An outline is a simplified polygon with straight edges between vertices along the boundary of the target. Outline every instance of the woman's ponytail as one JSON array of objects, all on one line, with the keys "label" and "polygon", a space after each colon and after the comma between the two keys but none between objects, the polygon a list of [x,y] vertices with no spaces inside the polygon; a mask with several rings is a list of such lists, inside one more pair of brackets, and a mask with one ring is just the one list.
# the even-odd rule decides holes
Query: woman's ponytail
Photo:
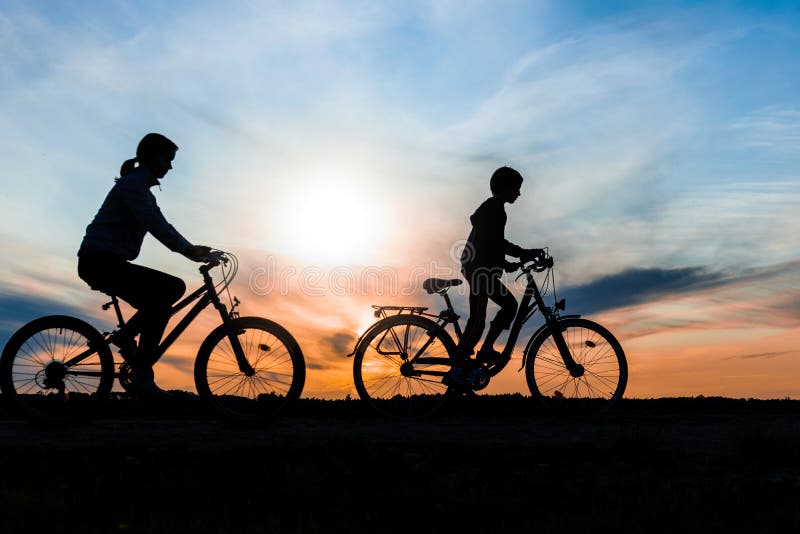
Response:
[{"label": "woman's ponytail", "polygon": [[142,138],[137,147],[136,152],[136,157],[126,160],[122,165],[120,169],[120,178],[136,170],[135,163],[144,163],[146,166],[152,158],[158,157],[171,151],[174,153],[178,148],[176,144],[166,137],[161,134],[155,133],[149,133]]},{"label": "woman's ponytail", "polygon": [[122,165],[120,169],[120,178],[128,174],[129,174],[135,170],[135,164],[138,160],[138,156],[125,161]]}]

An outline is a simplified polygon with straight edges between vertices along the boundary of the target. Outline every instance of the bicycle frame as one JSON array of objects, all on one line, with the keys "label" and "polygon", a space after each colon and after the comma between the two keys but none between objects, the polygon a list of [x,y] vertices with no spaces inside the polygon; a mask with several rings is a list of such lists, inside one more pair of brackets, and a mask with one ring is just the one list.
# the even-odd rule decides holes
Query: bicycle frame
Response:
[{"label": "bicycle frame", "polygon": [[[193,302],[197,301],[194,305],[162,340],[156,349],[152,363],[156,362],[187,328],[191,322],[211,303],[218,311],[222,322],[226,323],[237,316],[236,308],[240,302],[234,297],[231,311],[221,301],[208,271],[216,265],[209,263],[198,268],[203,277],[203,285],[171,307],[170,317],[174,316]],[[107,309],[113,305],[118,321],[118,329],[114,332],[109,334],[106,341],[110,341],[111,337],[123,335],[127,339],[131,339],[139,332],[130,332],[126,330],[127,325],[122,314],[117,297],[113,294],[111,302],[104,304],[102,309]],[[247,360],[237,336],[231,335],[229,339],[233,348],[240,370],[249,377],[256,373]],[[65,367],[74,366],[90,356],[95,351],[91,348],[64,362]]]},{"label": "bicycle frame", "polygon": [[[564,339],[562,329],[557,325],[560,319],[568,317],[580,317],[580,315],[566,315],[562,317],[557,311],[565,309],[565,300],[561,299],[552,307],[546,306],[533,274],[551,268],[553,264],[551,256],[532,266],[522,268],[527,284],[513,321],[499,362],[489,365],[489,375],[493,376],[500,372],[509,362],[522,328],[538,309],[544,317],[545,322],[531,337],[532,341],[547,331],[551,333],[567,368],[573,376],[580,376],[584,369],[575,362]],[[446,289],[437,293],[445,300],[446,308],[438,314],[426,313],[427,307],[395,306],[374,306],[376,317],[388,317],[385,311],[396,311],[400,314],[407,313],[425,316],[435,321],[437,329],[446,330],[448,325],[452,325],[456,340],[460,342],[463,332],[459,321],[460,317],[455,311]],[[443,358],[421,357],[435,338],[430,334],[428,341],[421,346],[414,355],[403,355],[408,364],[444,364]],[[391,333],[397,346],[403,346],[394,331],[390,328],[376,344],[376,351],[381,352],[380,347],[386,335]],[[414,369],[412,374],[417,375],[426,374],[439,375],[439,372]],[[521,370],[525,364],[524,355]],[[361,338],[355,346],[360,344]]]},{"label": "bicycle frame", "polygon": [[[546,322],[531,336],[531,342],[547,331],[551,333],[567,368],[573,376],[579,376],[583,371],[582,367],[575,362],[563,337],[563,330],[558,324],[560,319],[570,317],[581,317],[577,314],[561,316],[558,312],[564,310],[566,305],[565,298],[555,302],[553,307],[546,306],[533,274],[536,268],[522,268],[527,280],[527,285],[510,331],[506,345],[502,353],[506,362],[510,360],[510,356],[522,327],[533,315],[538,308],[541,312]],[[551,256],[546,263],[546,269],[552,268],[553,262]],[[524,353],[521,369],[524,368],[526,355]]]}]

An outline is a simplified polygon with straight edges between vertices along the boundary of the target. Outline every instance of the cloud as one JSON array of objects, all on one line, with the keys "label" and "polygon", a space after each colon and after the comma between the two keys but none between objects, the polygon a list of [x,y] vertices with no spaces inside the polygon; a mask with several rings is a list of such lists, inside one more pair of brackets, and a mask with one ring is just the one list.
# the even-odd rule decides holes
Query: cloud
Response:
[{"label": "cloud", "polygon": [[[719,82],[721,69],[746,78],[759,58],[770,59],[787,87],[795,80],[793,65],[769,49],[792,50],[779,32],[770,32],[763,43],[736,39],[768,17],[754,10],[662,6],[605,11],[549,2],[455,3],[451,1],[401,4],[308,1],[285,4],[113,4],[103,8],[19,3],[0,8],[0,76],[2,80],[0,170],[8,179],[0,203],[0,222],[6,253],[0,265],[0,291],[60,301],[93,313],[100,298],[75,277],[75,249],[119,167],[145,131],[167,131],[181,146],[175,170],[156,197],[170,221],[193,241],[214,243],[225,248],[281,252],[276,228],[291,226],[292,190],[316,179],[349,180],[375,201],[379,215],[363,222],[381,230],[369,249],[372,263],[399,269],[459,268],[449,249],[469,232],[468,216],[488,194],[488,175],[502,163],[519,167],[526,177],[522,198],[508,209],[508,238],[526,246],[550,246],[569,307],[581,312],[661,305],[672,297],[724,299],[726,325],[752,320],[791,325],[799,315],[787,274],[765,268],[798,257],[800,191],[792,164],[778,177],[771,166],[755,161],[732,177],[706,167],[732,165],[726,153],[705,151],[709,137],[742,153],[786,160],[797,154],[798,114],[795,94],[778,99],[760,78],[739,87]],[[259,298],[258,307],[302,338],[311,367],[338,372],[344,386],[350,379],[347,358],[333,358],[370,316],[372,297],[328,299],[295,294]],[[147,239],[139,262],[197,281],[195,267]],[[700,330],[714,319],[693,313],[690,320],[665,313],[642,322],[644,329]],[[439,299],[403,294],[403,303],[440,305]],[[747,45],[748,60],[724,65]],[[465,298],[453,302],[466,317]]]},{"label": "cloud", "polygon": [[738,135],[743,146],[763,149],[775,153],[787,155],[800,155],[800,109],[792,107],[768,106],[737,119],[729,126],[734,133]]},{"label": "cloud", "polygon": [[18,294],[0,294],[0,340],[4,340],[2,344],[17,330],[30,321],[42,316],[59,314],[76,316],[85,319],[86,315],[83,310],[69,305],[57,299]]},{"label": "cloud", "polygon": [[565,297],[571,309],[578,310],[582,313],[597,313],[656,300],[667,295],[678,295],[719,286],[731,279],[729,274],[713,271],[706,267],[686,267],[669,269],[649,268],[635,268],[599,278],[589,283],[565,288],[557,293],[559,297]]},{"label": "cloud", "polygon": [[346,331],[341,332],[337,332],[324,336],[321,341],[324,346],[333,354],[347,354],[352,351],[354,345],[357,338],[352,332]]},{"label": "cloud", "polygon": [[[669,299],[704,295],[712,295],[716,301],[738,305],[728,313],[745,314],[755,323],[762,319],[778,326],[782,324],[791,324],[800,318],[797,285],[800,280],[800,262],[793,261],[756,268],[723,271],[710,266],[698,266],[678,268],[634,268],[603,276],[584,284],[563,287],[557,291],[558,296],[566,298],[569,308],[584,313],[596,313]],[[678,318],[671,318],[657,325],[657,330],[699,324],[696,316],[684,321]]]},{"label": "cloud", "polygon": [[729,356],[723,359],[729,360],[736,359],[752,359],[773,358],[790,354],[795,354],[800,353],[800,351],[796,350],[790,350],[786,351],[780,351],[760,353],[755,353],[740,355]]}]

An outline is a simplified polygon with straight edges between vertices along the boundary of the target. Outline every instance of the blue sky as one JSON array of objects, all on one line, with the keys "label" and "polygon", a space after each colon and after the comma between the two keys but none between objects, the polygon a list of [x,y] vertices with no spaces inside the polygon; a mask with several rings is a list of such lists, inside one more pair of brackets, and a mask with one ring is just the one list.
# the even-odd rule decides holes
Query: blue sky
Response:
[{"label": "blue sky", "polygon": [[[169,220],[192,241],[238,251],[244,258],[242,280],[270,254],[295,267],[386,266],[400,270],[432,265],[457,272],[451,250],[468,232],[468,216],[488,194],[488,177],[498,165],[514,165],[526,178],[521,199],[509,208],[508,238],[527,246],[549,246],[558,262],[559,281],[587,311],[602,313],[747,282],[738,305],[765,306],[771,313],[752,315],[783,324],[782,336],[796,333],[799,315],[778,298],[796,297],[800,190],[800,7],[792,2],[161,2],[11,2],[0,6],[0,170],[5,178],[0,204],[0,232],[6,253],[0,260],[0,288],[7,331],[46,301],[91,313],[98,301],[74,275],[75,255],[83,230],[141,136],[151,130],[167,134],[180,146],[174,169],[156,195]],[[321,312],[326,331],[354,334],[361,322],[352,316],[375,298],[363,293],[335,313],[299,294],[269,304],[288,322]],[[139,261],[193,280],[195,267],[148,238]],[[633,321],[608,316],[635,346]],[[771,299],[756,305],[747,299],[761,286],[772,288]],[[676,323],[636,308],[654,324]],[[37,307],[17,305],[26,294]],[[630,299],[619,296],[627,287],[637,289]]]}]

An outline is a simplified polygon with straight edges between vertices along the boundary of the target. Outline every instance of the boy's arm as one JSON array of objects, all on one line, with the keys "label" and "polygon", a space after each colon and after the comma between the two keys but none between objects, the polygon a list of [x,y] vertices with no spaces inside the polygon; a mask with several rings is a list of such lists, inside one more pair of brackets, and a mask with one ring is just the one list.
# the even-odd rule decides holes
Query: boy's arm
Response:
[{"label": "boy's arm", "polygon": [[518,258],[524,261],[528,261],[534,259],[543,254],[544,250],[537,248],[526,249],[521,247],[506,240],[504,240],[505,254],[511,256]]},{"label": "boy's arm", "polygon": [[525,253],[525,249],[519,246],[504,239],[504,251],[505,255],[512,256],[512,257],[521,258]]}]

